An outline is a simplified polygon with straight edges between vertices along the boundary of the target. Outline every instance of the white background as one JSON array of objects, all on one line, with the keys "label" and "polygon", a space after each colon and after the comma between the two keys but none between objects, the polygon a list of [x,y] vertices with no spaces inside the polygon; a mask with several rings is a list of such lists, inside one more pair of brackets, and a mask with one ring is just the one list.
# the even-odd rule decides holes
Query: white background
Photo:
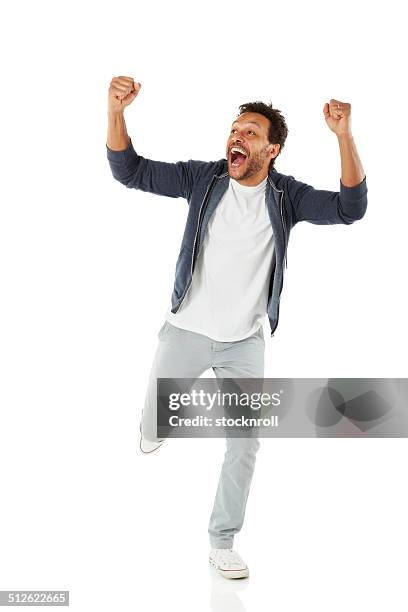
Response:
[{"label": "white background", "polygon": [[322,189],[339,190],[340,163],[337,139],[324,122],[323,107],[332,97],[351,103],[354,138],[367,176],[369,205],[365,218],[351,226],[316,226],[301,222],[291,235],[279,326],[273,339],[266,324],[266,377],[405,377],[407,340],[406,249],[407,240],[405,71],[406,35],[401,2],[373,3],[334,2],[152,2],[9,3],[1,12],[2,164],[0,237],[1,463],[0,589],[70,589],[73,611],[204,610],[251,612],[263,609],[406,610],[405,572],[407,543],[406,440],[262,440],[244,527],[235,544],[252,571],[248,585],[217,580],[207,569],[207,526],[223,455],[224,440],[173,440],[155,456],[138,456],[138,423],[157,338],[170,298],[176,261],[187,212],[187,202],[129,190],[113,179],[106,157],[107,91],[112,76],[129,75],[142,83],[142,91],[125,115],[135,149],[143,156],[165,161],[224,158],[226,138],[241,103],[253,100],[270,101],[286,115],[290,133],[276,169]]}]

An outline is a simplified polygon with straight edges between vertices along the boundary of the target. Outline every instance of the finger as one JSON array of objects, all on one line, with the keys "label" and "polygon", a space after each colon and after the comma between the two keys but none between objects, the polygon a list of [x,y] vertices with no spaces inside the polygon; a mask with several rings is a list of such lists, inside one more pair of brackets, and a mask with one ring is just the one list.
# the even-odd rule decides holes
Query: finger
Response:
[{"label": "finger", "polygon": [[349,114],[351,111],[351,105],[346,103],[341,103],[343,104],[336,105],[335,109],[338,110],[339,110],[344,114]]},{"label": "finger", "polygon": [[133,83],[134,81],[135,80],[131,77],[121,76],[117,76],[119,77],[115,77],[116,79],[123,80],[123,81]]},{"label": "finger", "polygon": [[116,94],[117,93],[123,93],[130,90],[130,87],[126,87],[115,84],[111,84],[110,88],[109,89]]},{"label": "finger", "polygon": [[337,109],[338,108],[331,108],[330,110],[330,114],[334,117],[338,119],[351,116],[351,114],[350,110],[345,109],[341,108]]},{"label": "finger", "polygon": [[131,91],[134,89],[138,90],[139,88],[140,90],[140,83],[135,83],[133,79],[128,79],[116,78],[112,80],[112,84],[113,84],[124,91]]},{"label": "finger", "polygon": [[341,119],[343,116],[344,115],[340,112],[338,112],[334,110],[330,112],[330,116],[335,119]]},{"label": "finger", "polygon": [[139,92],[141,87],[140,83],[125,86],[115,83],[111,85],[111,91],[118,99],[122,100],[131,94],[134,94],[134,98]]},{"label": "finger", "polygon": [[111,87],[110,92],[111,90],[111,94],[117,98],[122,99],[128,95],[130,93],[128,89],[124,91],[120,89],[115,87]]},{"label": "finger", "polygon": [[329,106],[330,112],[334,112],[336,111],[343,110],[344,108],[344,104],[339,101],[335,101],[331,100]]},{"label": "finger", "polygon": [[330,116],[329,104],[327,103],[326,102],[323,108],[323,112],[326,119],[328,119]]},{"label": "finger", "polygon": [[332,99],[330,102],[330,106],[336,108],[336,109],[340,109],[344,111],[347,111],[351,109],[351,104],[349,103],[343,102],[336,100]]},{"label": "finger", "polygon": [[130,91],[134,88],[133,87],[132,85],[124,85],[120,83],[116,83],[116,82],[111,86],[113,87],[117,90],[123,92]]},{"label": "finger", "polygon": [[131,84],[127,85],[126,85],[124,90],[130,92],[134,92],[132,91],[138,92],[141,88],[141,83],[133,81]]}]

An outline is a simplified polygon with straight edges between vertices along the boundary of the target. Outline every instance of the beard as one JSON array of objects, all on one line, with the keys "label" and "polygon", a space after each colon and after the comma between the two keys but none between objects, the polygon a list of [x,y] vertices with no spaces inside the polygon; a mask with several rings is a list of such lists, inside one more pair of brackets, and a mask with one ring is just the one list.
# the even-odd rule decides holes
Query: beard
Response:
[{"label": "beard", "polygon": [[265,163],[266,155],[266,151],[269,145],[267,145],[260,151],[253,154],[248,158],[244,165],[241,172],[239,172],[237,176],[234,176],[235,180],[243,180],[251,177],[261,171]]}]

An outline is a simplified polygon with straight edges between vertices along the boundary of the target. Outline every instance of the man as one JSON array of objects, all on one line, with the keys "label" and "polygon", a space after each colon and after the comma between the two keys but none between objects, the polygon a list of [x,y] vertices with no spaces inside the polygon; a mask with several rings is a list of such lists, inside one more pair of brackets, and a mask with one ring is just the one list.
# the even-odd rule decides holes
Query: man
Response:
[{"label": "man", "polygon": [[[280,111],[261,102],[243,104],[237,117],[232,124],[226,146],[226,158],[213,162],[192,160],[174,163],[153,161],[136,154],[126,129],[123,110],[139,95],[141,85],[130,77],[120,76],[112,79],[109,89],[107,155],[114,178],[128,187],[174,198],[183,197],[190,204],[176,267],[174,287],[165,321],[158,334],[159,341],[151,372],[141,423],[141,451],[155,452],[164,441],[157,438],[157,409],[156,378],[197,378],[211,366],[218,378],[249,377],[264,378],[264,341],[262,324],[267,313],[272,337],[277,327],[289,235],[292,228],[299,220],[318,224],[350,224],[364,216],[367,205],[366,179],[351,132],[351,105],[334,99],[324,105],[323,112],[328,127],[337,135],[341,159],[340,192],[319,190],[276,171],[274,164],[284,145],[288,132],[285,120]],[[210,562],[226,578],[248,577],[248,568],[233,548],[234,535],[241,530],[259,442],[256,436],[244,438],[226,438],[227,447],[209,525]]]}]

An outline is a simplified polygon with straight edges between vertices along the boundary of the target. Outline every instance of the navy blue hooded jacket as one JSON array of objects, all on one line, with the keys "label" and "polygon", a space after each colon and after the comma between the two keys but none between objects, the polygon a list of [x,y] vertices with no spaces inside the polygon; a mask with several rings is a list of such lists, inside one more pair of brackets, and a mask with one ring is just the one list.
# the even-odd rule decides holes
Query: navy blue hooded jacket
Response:
[{"label": "navy blue hooded jacket", "polygon": [[[127,187],[173,198],[185,197],[189,206],[185,228],[176,265],[174,286],[171,298],[171,312],[176,313],[180,307],[191,284],[195,264],[209,219],[229,186],[228,164],[226,158],[209,162],[193,160],[171,163],[147,159],[135,152],[131,139],[128,147],[122,151],[113,151],[106,145],[108,161],[114,178]],[[343,185],[340,179],[340,191],[319,190],[288,175],[280,174],[272,166],[269,170],[265,191],[266,203],[275,239],[272,257],[273,264],[269,282],[267,311],[272,337],[278,325],[280,296],[282,291],[286,256],[290,231],[298,221],[307,221],[318,225],[339,224],[350,224],[364,216],[367,206],[367,192],[366,177],[356,186],[350,187]]]}]

